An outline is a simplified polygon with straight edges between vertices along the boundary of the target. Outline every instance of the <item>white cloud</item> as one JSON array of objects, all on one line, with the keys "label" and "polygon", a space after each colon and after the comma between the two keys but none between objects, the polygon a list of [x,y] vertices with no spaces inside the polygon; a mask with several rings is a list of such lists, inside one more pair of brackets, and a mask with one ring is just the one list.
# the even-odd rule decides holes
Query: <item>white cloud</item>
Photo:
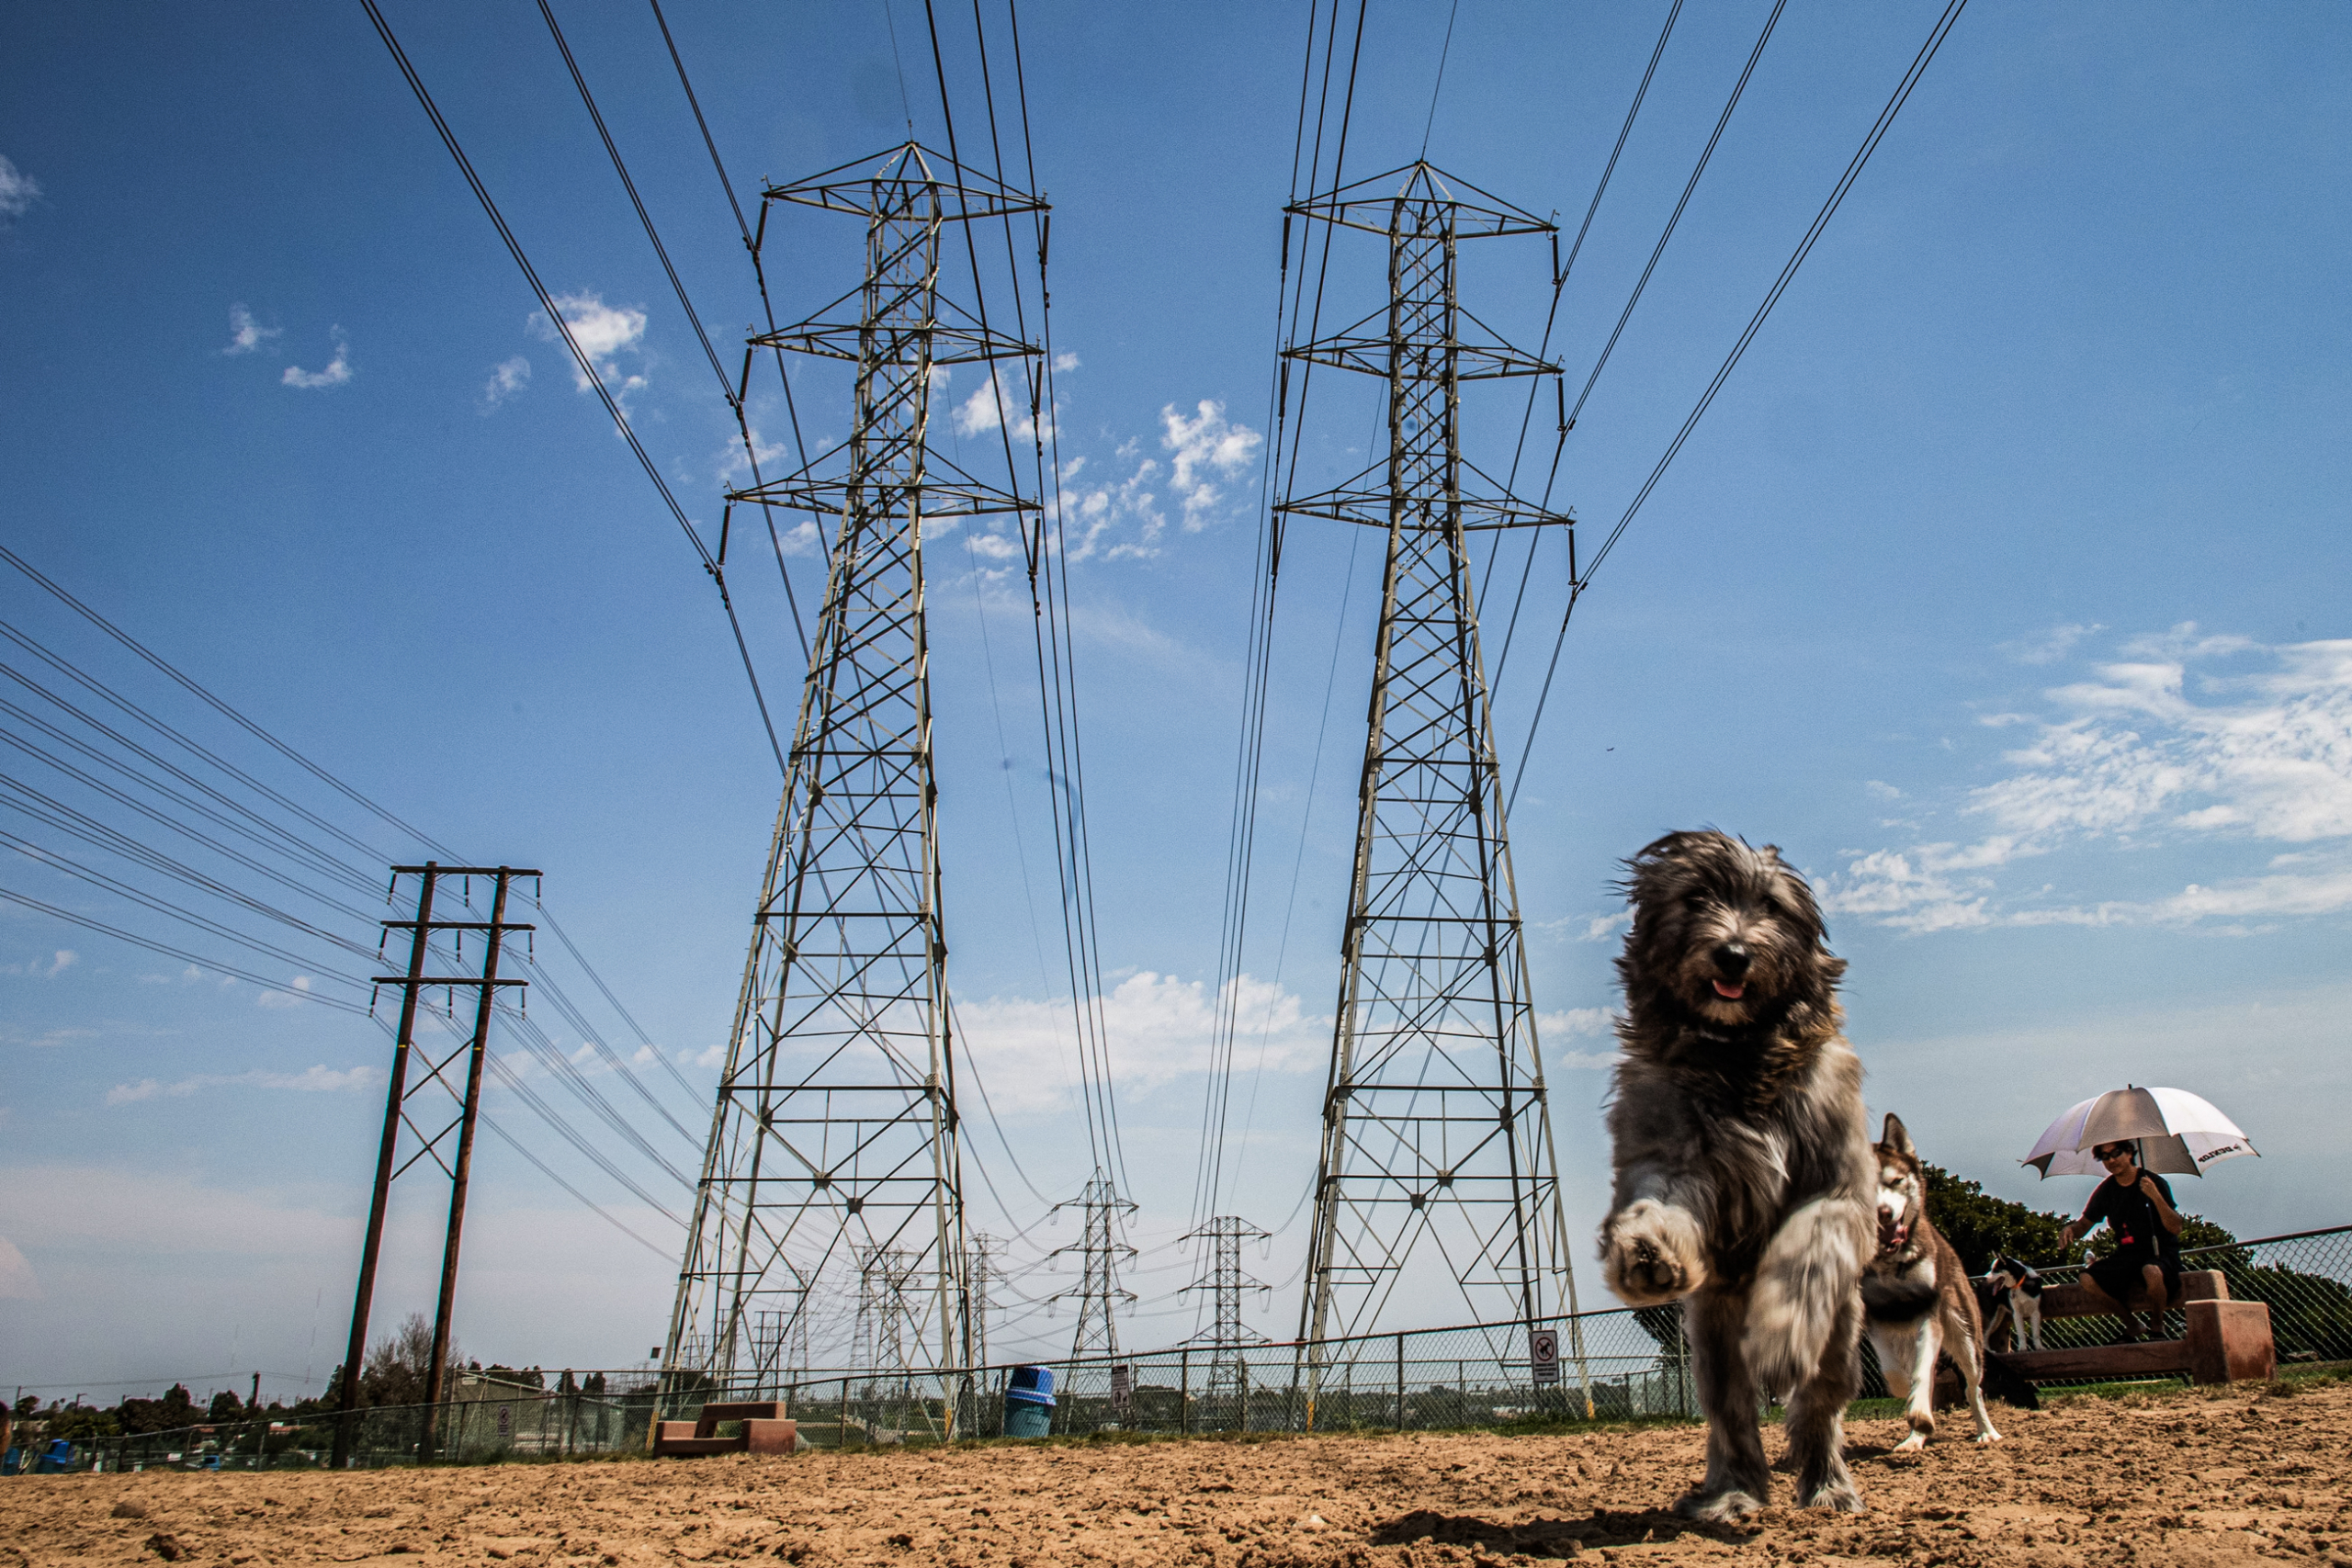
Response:
[{"label": "white cloud", "polygon": [[481,405],[484,413],[492,411],[504,401],[526,389],[531,379],[532,367],[526,356],[517,355],[494,367],[481,391]]},{"label": "white cloud", "polygon": [[1630,927],[1632,917],[1630,910],[1621,910],[1611,914],[1566,916],[1537,923],[1537,929],[1555,938],[1566,938],[1580,942],[1598,942],[1609,940],[1616,933]]},{"label": "white cloud", "polygon": [[283,329],[260,326],[244,303],[233,303],[229,310],[232,339],[220,352],[224,355],[233,356],[257,351],[266,340],[279,336]]},{"label": "white cloud", "polygon": [[[2126,645],[2135,660],[2098,666],[2095,678],[2045,693],[2056,714],[2044,719],[2001,714],[1999,723],[2030,728],[2025,742],[2002,755],[2010,774],[1970,791],[1960,811],[1994,829],[1973,843],[1940,842],[1860,853],[1825,886],[1825,908],[1915,931],[2004,924],[2190,922],[2320,914],[2352,907],[2352,641],[2314,642],[2266,649],[2236,636],[2210,636],[2188,623]],[[2016,908],[2001,899],[1996,871],[2022,859],[2092,845],[2154,851],[2201,844],[2224,853],[2230,845],[2318,845],[2309,869],[2233,878],[2156,900]],[[2264,655],[2267,668],[2203,674],[2199,662]]]},{"label": "white cloud", "polygon": [[104,1100],[104,1105],[110,1107],[153,1099],[164,1090],[158,1079],[148,1077],[132,1084],[118,1085],[108,1090]]},{"label": "white cloud", "polygon": [[[1064,484],[1060,487],[1061,529],[1048,534],[1060,538],[1069,561],[1148,558],[1158,555],[1167,521],[1159,505],[1158,480],[1162,469],[1156,458],[1139,458],[1134,470],[1126,479],[1087,487],[1070,482],[1082,468],[1082,458],[1063,465]],[[1131,448],[1122,448],[1122,461],[1133,456]]]},{"label": "white cloud", "polygon": [[1032,408],[1032,388],[1017,365],[998,365],[987,380],[955,408],[955,424],[958,435],[968,439],[1006,426],[1013,437],[1025,442],[1053,434],[1053,421],[1049,412],[1040,419]]},{"label": "white cloud", "polygon": [[0,220],[13,220],[28,210],[34,200],[42,195],[41,187],[5,155],[0,155]]},{"label": "white cloud", "polygon": [[339,386],[352,379],[353,372],[349,361],[347,338],[339,325],[330,332],[336,349],[332,359],[320,372],[305,372],[298,367],[288,366],[281,378],[282,384],[299,389],[316,389]]},{"label": "white cloud", "polygon": [[2106,628],[2100,625],[2065,624],[2054,626],[2041,633],[2003,645],[2001,650],[2018,662],[2037,665],[2053,663],[2064,658],[2081,640]]},{"label": "white cloud", "polygon": [[1563,1043],[1573,1040],[1612,1037],[1618,1016],[1607,1009],[1594,1006],[1536,1014],[1537,1035],[1547,1066],[1563,1070],[1606,1070],[1618,1059],[1615,1050],[1563,1049]]},{"label": "white cloud", "polygon": [[1196,404],[1193,416],[1187,420],[1171,403],[1162,409],[1162,447],[1173,454],[1170,489],[1183,509],[1183,527],[1194,532],[1206,526],[1221,496],[1207,479],[1209,470],[1228,479],[1242,470],[1262,442],[1259,433],[1226,420],[1224,403],[1204,399]]},{"label": "white cloud", "polygon": [[46,971],[48,976],[54,977],[62,974],[78,961],[78,953],[73,950],[57,950]]},{"label": "white cloud", "polygon": [[208,1089],[232,1087],[315,1092],[338,1092],[366,1089],[384,1081],[379,1069],[365,1064],[336,1070],[319,1064],[296,1074],[254,1070],[231,1075],[198,1075],[166,1084],[151,1077],[112,1088],[102,1101],[107,1108],[163,1097],[187,1098]]},{"label": "white cloud", "polygon": [[1901,800],[1905,797],[1902,790],[1885,782],[1872,779],[1865,782],[1865,788],[1875,798],[1890,801]]},{"label": "white cloud", "polygon": [[0,1236],[0,1300],[37,1301],[42,1299],[42,1294],[31,1265],[18,1247],[6,1236]]},{"label": "white cloud", "polygon": [[[995,998],[958,1004],[967,1058],[974,1064],[1000,1113],[1050,1111],[1075,1100],[1079,1079],[1074,1014],[1070,999]],[[1112,1053],[1114,1079],[1121,1093],[1141,1097],[1181,1078],[1210,1070],[1218,1010],[1206,984],[1144,971],[1126,976],[1097,1002]],[[1297,994],[1245,974],[1227,986],[1237,1023],[1237,1057],[1252,1065],[1275,1074],[1319,1070],[1329,1062],[1330,1019],[1309,1014]]]},{"label": "white cloud", "polygon": [[[1198,531],[1215,520],[1224,497],[1216,480],[1240,473],[1262,444],[1259,433],[1227,421],[1223,403],[1203,399],[1188,417],[1170,403],[1162,409],[1160,447],[1170,456],[1165,460],[1141,455],[1142,438],[1131,438],[1117,445],[1111,458],[1125,474],[1092,483],[1080,482],[1091,465],[1083,454],[1064,458],[1048,505],[1060,508],[1045,533],[1069,561],[1149,558],[1160,555],[1169,520],[1162,498],[1173,502],[1185,531]],[[959,435],[971,438],[1006,427],[1023,441],[1055,433],[1052,414],[1033,422],[1026,382],[1015,368],[1001,367],[997,376],[955,406],[955,425]],[[977,553],[994,560],[1009,562],[1018,547],[1000,535],[994,542],[976,543]],[[1055,359],[1056,369],[1076,369],[1076,355],[1059,355]],[[995,581],[1010,568],[981,569],[984,579]]]},{"label": "white cloud", "polygon": [[1052,367],[1057,373],[1068,373],[1080,368],[1081,363],[1079,355],[1074,352],[1064,352],[1055,355],[1052,362]]},{"label": "white cloud", "polygon": [[266,1009],[286,1009],[299,1006],[303,996],[293,993],[309,994],[313,982],[306,976],[297,976],[289,982],[293,992],[266,989],[257,993],[257,1005]]},{"label": "white cloud", "polygon": [[[638,355],[641,366],[648,316],[641,308],[606,306],[597,292],[582,291],[553,298],[574,343],[594,368],[596,378],[620,400],[648,384],[642,372],[623,374],[617,360],[624,352]],[[548,342],[560,342],[562,335],[544,312],[533,311],[526,322],[532,333]],[[575,362],[572,372],[576,389],[584,394],[594,384]]]}]

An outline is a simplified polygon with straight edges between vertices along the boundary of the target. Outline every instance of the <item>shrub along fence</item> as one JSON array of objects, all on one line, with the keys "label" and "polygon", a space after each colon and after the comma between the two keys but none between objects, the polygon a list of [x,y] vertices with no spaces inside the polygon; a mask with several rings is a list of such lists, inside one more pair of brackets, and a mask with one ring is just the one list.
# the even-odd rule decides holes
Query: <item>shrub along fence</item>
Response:
[{"label": "shrub along fence", "polygon": [[[1604,1310],[1528,1324],[1490,1324],[1306,1343],[1261,1343],[1220,1350],[1197,1345],[1108,1359],[1045,1361],[1057,1374],[1053,1433],[1132,1432],[1165,1435],[1498,1427],[1566,1420],[1695,1416],[1699,1411],[1678,1308]],[[1009,1364],[942,1378],[856,1370],[763,1379],[674,1371],[647,1382],[642,1372],[608,1374],[612,1393],[478,1389],[442,1406],[436,1450],[447,1461],[477,1462],[644,1452],[650,1420],[690,1418],[707,1400],[778,1400],[808,1442],[823,1448],[1001,1435]],[[2233,1299],[2268,1303],[2281,1370],[2352,1361],[2352,1225],[2188,1250],[2183,1267],[2222,1270]],[[338,1417],[327,1412],[292,1427],[247,1422],[90,1441],[80,1449],[81,1466],[240,1468],[324,1465]],[[415,1463],[428,1407],[394,1405],[360,1412],[356,1450],[360,1465]],[[2052,1346],[2098,1343],[2115,1335],[2115,1319],[2050,1320],[2043,1337]],[[2052,1283],[2071,1280],[2076,1269],[2045,1270]],[[1867,1374],[1865,1393],[1883,1391]]]}]

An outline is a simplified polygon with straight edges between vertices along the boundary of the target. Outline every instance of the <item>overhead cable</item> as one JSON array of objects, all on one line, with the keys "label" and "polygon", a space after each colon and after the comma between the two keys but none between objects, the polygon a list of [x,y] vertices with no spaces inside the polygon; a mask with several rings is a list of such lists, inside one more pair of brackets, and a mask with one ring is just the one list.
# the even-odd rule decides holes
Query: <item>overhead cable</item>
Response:
[{"label": "overhead cable", "polygon": [[1776,1],[1715,125],[1618,320],[1578,396],[1562,424],[1571,430],[1614,349],[1718,144],[1787,4],[1787,0]]},{"label": "overhead cable", "polygon": [[[30,565],[6,546],[0,544],[0,556],[64,604],[184,689],[344,796],[412,838],[455,860],[456,853],[389,811],[283,742],[157,655]],[[372,10],[374,0],[362,0]]]},{"label": "overhead cable", "polygon": [[620,433],[717,586],[780,773],[789,771],[720,567],[635,433],[620,405],[539,276],[383,16],[376,0],[360,0],[383,42],[540,303],[552,329],[562,338],[585,380],[594,388]]},{"label": "overhead cable", "polygon": [[1506,806],[1515,802],[1557,668],[1569,620],[1591,576],[1615,547],[1731,374],[1832,218],[1961,15],[1967,0],[1951,0],[1830,194],[1734,345],[1650,473],[1572,588]]}]

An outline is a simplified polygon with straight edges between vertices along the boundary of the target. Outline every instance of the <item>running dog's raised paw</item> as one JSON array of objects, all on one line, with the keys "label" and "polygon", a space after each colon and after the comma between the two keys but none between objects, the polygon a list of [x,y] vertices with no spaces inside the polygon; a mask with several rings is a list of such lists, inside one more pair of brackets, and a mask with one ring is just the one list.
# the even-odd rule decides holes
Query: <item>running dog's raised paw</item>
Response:
[{"label": "running dog's raised paw", "polygon": [[1634,1306],[1658,1305],[1676,1300],[1704,1285],[1707,1275],[1696,1221],[1686,1212],[1647,1198],[1634,1201],[1611,1218],[1605,1229],[1601,1251],[1605,1282],[1621,1299]]}]

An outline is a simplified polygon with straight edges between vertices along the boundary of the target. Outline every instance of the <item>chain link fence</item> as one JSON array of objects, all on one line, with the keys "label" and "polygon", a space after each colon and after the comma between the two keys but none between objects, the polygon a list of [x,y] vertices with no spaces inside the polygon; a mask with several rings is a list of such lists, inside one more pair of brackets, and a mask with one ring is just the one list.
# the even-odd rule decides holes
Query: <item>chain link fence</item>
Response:
[{"label": "chain link fence", "polygon": [[[2352,1225],[2189,1249],[2181,1252],[2182,1270],[2218,1269],[2223,1276],[2232,1300],[2267,1303],[2279,1369],[2284,1373],[2352,1362]],[[2041,1343],[2047,1348],[2088,1348],[2115,1342],[2123,1326],[2117,1317],[2044,1318]],[[2047,1284],[2071,1284],[2080,1280],[2081,1267],[2069,1266],[2039,1270]],[[2175,1311],[2165,1314],[2157,1337],[2177,1338],[2186,1333],[2184,1314]],[[2051,1390],[2089,1385],[2086,1381],[2042,1384]]]},{"label": "chain link fence", "polygon": [[[1679,1307],[1605,1310],[1538,1322],[1408,1331],[1320,1342],[1185,1347],[1117,1358],[1021,1363],[1051,1366],[1056,1381],[1053,1433],[1186,1435],[1528,1427],[1569,1421],[1695,1417],[1699,1413]],[[690,1419],[708,1400],[777,1400],[812,1447],[848,1448],[1001,1436],[1009,1364],[945,1377],[858,1371],[765,1380],[687,1372],[609,1374],[614,1391],[604,1394],[476,1385],[440,1407],[433,1451],[446,1462],[493,1462],[644,1453],[652,1419]],[[2184,1251],[2183,1268],[2220,1269],[2233,1299],[2267,1303],[2282,1373],[2352,1363],[2352,1225]],[[76,1446],[76,1469],[322,1467],[333,1447],[337,1416],[327,1412],[293,1421],[226,1423],[138,1436],[93,1438]],[[430,1407],[389,1405],[357,1413],[355,1451],[360,1466],[416,1463]],[[2107,1343],[2119,1330],[2113,1318],[2047,1319],[2043,1343],[2054,1347]],[[1866,1355],[1865,1396],[1883,1392]],[[2044,1270],[2051,1283],[2071,1282],[2078,1269]],[[2178,1314],[2170,1314],[2166,1332],[2182,1333]]]},{"label": "chain link fence", "polygon": [[[433,1427],[431,1450],[446,1463],[477,1463],[642,1453],[658,1389],[649,1381],[640,1389],[604,1394],[521,1387],[474,1389],[440,1405]],[[235,1470],[326,1467],[341,1416],[330,1411],[288,1420],[210,1423],[153,1433],[89,1438],[76,1445],[79,1467],[127,1472],[153,1468]],[[354,1414],[354,1464],[360,1469],[414,1463],[426,1440],[431,1405],[374,1406]]]}]

